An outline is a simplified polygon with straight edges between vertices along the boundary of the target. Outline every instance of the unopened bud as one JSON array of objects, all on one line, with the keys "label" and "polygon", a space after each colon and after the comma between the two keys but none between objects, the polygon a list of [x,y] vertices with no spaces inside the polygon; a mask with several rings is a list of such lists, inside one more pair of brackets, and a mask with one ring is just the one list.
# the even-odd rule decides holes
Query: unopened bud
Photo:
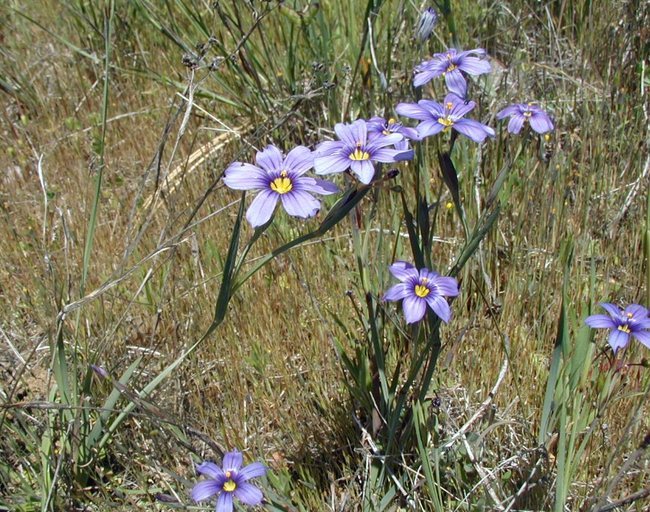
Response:
[{"label": "unopened bud", "polygon": [[104,378],[108,378],[109,376],[108,372],[102,367],[97,365],[91,364],[93,365],[90,365],[93,372],[97,374],[99,377]]},{"label": "unopened bud", "polygon": [[436,11],[431,7],[430,7],[423,10],[418,21],[416,36],[418,42],[422,43],[430,37],[433,30],[437,23],[438,19],[438,15]]}]

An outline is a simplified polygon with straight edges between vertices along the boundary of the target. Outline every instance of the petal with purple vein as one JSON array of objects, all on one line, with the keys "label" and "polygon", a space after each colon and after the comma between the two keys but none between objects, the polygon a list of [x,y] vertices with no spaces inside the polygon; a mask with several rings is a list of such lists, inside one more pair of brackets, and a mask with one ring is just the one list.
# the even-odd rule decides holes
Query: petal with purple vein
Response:
[{"label": "petal with purple vein", "polygon": [[307,191],[293,191],[289,193],[281,195],[281,200],[284,208],[289,215],[302,218],[308,218],[314,216],[320,208],[320,202],[312,196]]},{"label": "petal with purple vein", "polygon": [[[246,214],[246,218],[253,227],[258,227],[267,223],[271,217],[276,206],[279,195],[271,190],[262,190],[255,198],[252,202]],[[237,468],[233,468],[226,465],[226,457],[231,454],[226,454],[224,461],[224,470],[237,469],[241,464],[240,460],[239,465]]]},{"label": "petal with purple vein", "polygon": [[257,153],[256,157],[256,161],[258,165],[268,172],[277,171],[282,170],[283,156],[279,149],[273,145],[269,145],[263,150]]},{"label": "petal with purple vein", "polygon": [[295,176],[299,176],[303,174],[313,167],[314,156],[311,150],[303,146],[297,146],[288,153],[283,163],[283,169],[289,171]]},{"label": "petal with purple vein", "polygon": [[406,297],[403,301],[403,308],[406,321],[410,324],[420,321],[424,316],[426,312],[426,301],[414,295]]}]

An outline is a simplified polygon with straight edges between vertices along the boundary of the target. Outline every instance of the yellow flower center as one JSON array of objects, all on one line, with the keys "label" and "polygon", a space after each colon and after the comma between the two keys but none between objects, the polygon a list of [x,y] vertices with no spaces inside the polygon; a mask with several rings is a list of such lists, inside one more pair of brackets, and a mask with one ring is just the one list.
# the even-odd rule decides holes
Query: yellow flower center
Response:
[{"label": "yellow flower center", "polygon": [[445,72],[442,73],[445,74],[453,71],[457,69],[457,67],[455,64],[451,63],[450,64],[447,68]]},{"label": "yellow flower center", "polygon": [[288,176],[287,170],[283,170],[280,174],[280,176],[276,178],[271,182],[270,187],[271,189],[279,194],[285,194],[291,191],[293,187],[292,181]]},{"label": "yellow flower center", "polygon": [[370,159],[370,155],[367,151],[363,151],[361,148],[361,143],[357,143],[357,146],[354,152],[349,155],[349,159],[356,161],[361,161]]},{"label": "yellow flower center", "polygon": [[628,334],[631,332],[629,326],[626,324],[618,326],[618,330]]},{"label": "yellow flower center", "polygon": [[530,111],[525,111],[524,113],[523,111],[523,116],[527,118],[530,118],[532,116],[532,112]]},{"label": "yellow flower center", "polygon": [[415,286],[415,293],[418,297],[423,298],[427,296],[430,292],[430,289],[423,285],[419,284]]},{"label": "yellow flower center", "polygon": [[396,120],[393,118],[389,118],[386,124],[386,127],[382,132],[383,135],[390,135],[393,133],[388,127],[395,124]]},{"label": "yellow flower center", "polygon": [[227,480],[223,485],[223,490],[227,492],[233,492],[236,488],[237,487],[235,482],[232,480]]},{"label": "yellow flower center", "polygon": [[439,117],[438,119],[438,123],[439,123],[446,127],[444,128],[446,129],[450,127],[454,124],[453,120],[450,119],[445,117]]}]

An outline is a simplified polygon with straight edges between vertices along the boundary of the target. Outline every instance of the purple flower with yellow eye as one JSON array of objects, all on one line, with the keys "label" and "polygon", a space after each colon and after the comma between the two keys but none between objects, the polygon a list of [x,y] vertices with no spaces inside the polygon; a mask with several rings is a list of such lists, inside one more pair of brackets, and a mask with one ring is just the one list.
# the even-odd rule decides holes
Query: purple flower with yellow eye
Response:
[{"label": "purple flower with yellow eye", "polygon": [[399,122],[392,118],[386,120],[385,118],[376,116],[367,121],[367,127],[368,137],[371,138],[386,136],[396,133],[402,135],[402,140],[394,145],[395,148],[399,150],[407,150],[409,146],[408,140],[419,140],[419,136],[416,129],[404,126]]},{"label": "purple flower with yellow eye", "polygon": [[467,83],[465,78],[463,72],[474,76],[482,74],[489,73],[491,69],[489,62],[485,59],[486,51],[480,48],[459,52],[453,48],[449,48],[446,52],[434,54],[431,60],[425,61],[415,68],[414,86],[417,87],[424,85],[434,78],[440,76],[444,76],[448,90],[464,98],[467,91]]},{"label": "purple flower with yellow eye", "polygon": [[314,162],[315,172],[320,175],[344,172],[349,169],[364,184],[370,183],[375,173],[374,162],[389,163],[413,159],[413,151],[393,149],[387,147],[400,142],[404,138],[400,133],[393,133],[379,137],[369,137],[367,121],[359,119],[350,124],[338,123],[334,129],[340,141],[327,141],[320,143],[316,149],[316,156]]},{"label": "purple flower with yellow eye", "polygon": [[611,331],[609,337],[608,342],[615,354],[619,348],[623,348],[628,344],[631,335],[650,349],[650,332],[646,329],[650,329],[650,321],[648,309],[640,305],[636,304],[629,305],[622,312],[615,304],[605,303],[599,305],[605,309],[608,315],[599,314],[590,316],[584,322],[591,327],[596,328],[606,328]]},{"label": "purple flower with yellow eye", "polygon": [[327,195],[337,192],[338,188],[332,183],[304,175],[314,165],[314,154],[307,147],[297,146],[284,157],[277,147],[270,145],[256,154],[256,165],[239,162],[232,163],[225,171],[224,182],[228,187],[238,190],[259,190],[259,193],[252,202],[246,214],[246,218],[253,227],[261,226],[270,220],[279,199],[289,215],[304,218],[313,217],[319,210],[321,205],[319,200],[313,197],[312,193]]},{"label": "purple flower with yellow eye", "polygon": [[192,499],[196,502],[205,501],[217,495],[216,512],[232,512],[234,507],[233,502],[234,496],[243,503],[250,506],[258,505],[262,502],[263,496],[262,491],[247,481],[253,478],[264,476],[268,469],[260,462],[255,462],[242,468],[243,458],[242,454],[236,450],[225,454],[221,468],[212,462],[204,462],[197,467],[198,472],[208,477],[194,486],[191,492]]},{"label": "purple flower with yellow eye", "polygon": [[496,114],[496,118],[499,120],[509,116],[510,120],[507,128],[510,133],[518,134],[526,122],[530,125],[531,129],[540,134],[553,130],[554,126],[548,114],[542,109],[532,103],[514,104],[507,107]]},{"label": "purple flower with yellow eye", "polygon": [[385,293],[383,300],[392,301],[403,300],[403,309],[407,323],[414,323],[420,321],[425,315],[427,306],[431,308],[437,316],[446,323],[450,320],[452,313],[445,297],[449,296],[456,297],[459,293],[458,283],[454,278],[441,276],[437,273],[424,268],[419,270],[409,263],[402,261],[397,261],[388,268],[393,276],[402,282],[393,286]]},{"label": "purple flower with yellow eye", "polygon": [[472,101],[466,102],[454,94],[447,94],[443,104],[430,100],[420,100],[417,104],[401,103],[395,107],[398,114],[421,121],[417,128],[418,136],[422,138],[453,129],[466,136],[476,142],[483,142],[487,136],[494,137],[495,133],[493,129],[474,120],[462,118],[469,112],[475,108],[476,104]]}]

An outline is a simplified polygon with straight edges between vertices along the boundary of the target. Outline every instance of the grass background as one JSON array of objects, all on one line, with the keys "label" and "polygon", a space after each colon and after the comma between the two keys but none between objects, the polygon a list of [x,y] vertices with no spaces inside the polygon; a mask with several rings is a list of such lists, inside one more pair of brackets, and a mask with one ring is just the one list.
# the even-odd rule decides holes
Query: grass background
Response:
[{"label": "grass background", "polygon": [[[180,504],[160,502],[160,492],[183,504],[195,478],[191,460],[220,457],[195,432],[203,433],[224,449],[236,447],[273,468],[264,495],[283,510],[361,510],[370,448],[358,429],[335,344],[362,349],[365,337],[351,303],[364,301],[346,222],[326,237],[277,258],[243,286],[233,298],[226,320],[120,427],[87,468],[70,464],[96,418],[89,410],[103,406],[112,384],[88,375],[88,364],[100,364],[118,378],[136,361],[128,386],[139,390],[201,336],[211,320],[239,198],[218,181],[231,160],[251,161],[256,149],[274,141],[288,150],[297,143],[312,145],[330,135],[334,123],[386,113],[399,101],[412,101],[412,66],[443,45],[434,39],[426,50],[413,43],[419,2],[231,2],[171,1],[93,2],[7,2],[0,9],[0,145],[0,224],[1,386],[0,494],[9,509],[166,509]],[[508,136],[493,114],[511,101],[539,100],[554,116],[556,128],[549,141],[528,138],[501,192],[502,215],[476,258],[464,269],[453,322],[442,330],[444,349],[435,392],[441,399],[436,428],[440,436],[451,435],[478,409],[497,379],[504,356],[501,332],[510,339],[509,371],[490,408],[471,429],[474,458],[461,448],[439,464],[450,511],[486,508],[488,487],[513,497],[536,465],[541,467],[514,509],[551,510],[558,466],[552,437],[540,450],[537,435],[559,316],[563,275],[568,267],[571,334],[599,300],[649,304],[646,262],[648,146],[648,6],[641,2],[596,3],[587,1],[454,2],[436,33],[445,42],[487,49],[495,72],[472,85],[478,118],[497,128],[497,139],[479,147],[460,140],[455,155],[467,217],[475,219],[506,155],[517,152],[521,138]],[[649,387],[645,348],[633,343],[624,360],[638,363],[608,381],[603,335],[598,334],[583,395],[586,404],[611,391],[611,397],[570,481],[568,509],[591,509],[590,496],[624,497],[648,488],[647,453],[617,481],[613,477],[648,433],[646,400]],[[400,230],[399,199],[386,189],[362,204],[370,245],[378,248],[385,229]],[[438,216],[434,257],[440,271],[447,269],[462,246],[463,230],[452,210],[442,209]],[[62,403],[53,374],[53,346],[64,345],[71,379],[83,390],[64,416],[54,406]],[[309,226],[280,214],[251,254],[252,259],[307,230]],[[393,254],[377,248],[370,273],[379,293],[391,284],[385,269]],[[440,188],[433,141],[424,150],[433,192]],[[424,94],[440,100],[443,85],[436,81]],[[481,479],[481,467],[493,470],[496,483]],[[573,243],[573,264],[564,262],[568,239]],[[620,509],[642,511],[642,499]],[[418,493],[417,468],[413,468],[413,492]],[[398,179],[410,184],[408,165]],[[432,507],[425,496],[417,506]]]}]

